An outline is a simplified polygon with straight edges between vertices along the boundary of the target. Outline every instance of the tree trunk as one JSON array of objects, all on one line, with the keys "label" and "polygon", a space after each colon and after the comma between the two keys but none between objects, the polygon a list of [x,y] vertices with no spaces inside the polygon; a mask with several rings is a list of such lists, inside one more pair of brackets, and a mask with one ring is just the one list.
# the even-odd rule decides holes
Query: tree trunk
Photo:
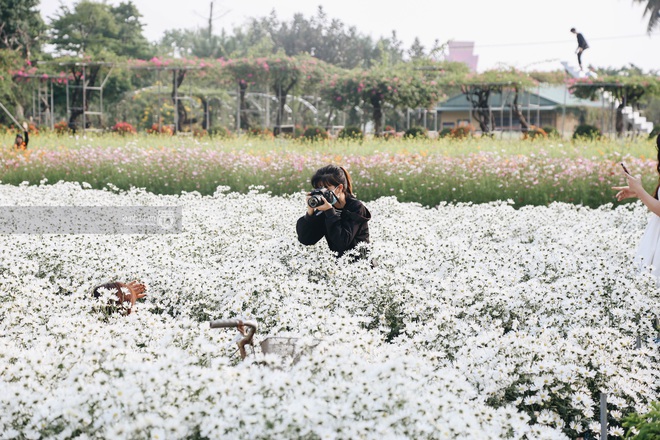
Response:
[{"label": "tree trunk", "polygon": [[620,93],[617,97],[620,101],[620,105],[618,106],[616,111],[615,128],[617,137],[621,137],[626,128],[623,119],[623,110],[627,105],[627,99],[625,91],[624,93]]},{"label": "tree trunk", "polygon": [[[17,102],[16,101],[15,107],[15,111],[16,115],[15,116],[18,121],[20,121],[24,119],[25,118],[24,113],[24,108],[22,104]],[[19,127],[18,127],[20,131],[23,128]]]},{"label": "tree trunk", "polygon": [[278,99],[278,112],[276,118],[276,134],[278,134],[281,126],[284,113],[284,108],[286,104],[286,99],[289,93],[294,86],[297,82],[297,80],[292,80],[286,88],[282,89],[281,86],[275,89],[275,93]]},{"label": "tree trunk", "polygon": [[484,86],[462,86],[462,90],[474,110],[481,129],[482,133],[488,135],[492,130],[492,124],[493,126],[492,115],[489,105],[489,99],[491,88]]},{"label": "tree trunk", "polygon": [[200,95],[196,97],[201,101],[203,112],[203,119],[201,123],[202,129],[207,130],[209,129],[210,115],[210,108],[208,100],[203,96]]},{"label": "tree trunk", "polygon": [[249,115],[246,111],[248,107],[246,100],[246,96],[248,85],[246,81],[242,80],[239,83],[239,93],[240,119],[240,128],[243,130],[250,130],[251,126],[249,119]]},{"label": "tree trunk", "polygon": [[182,69],[182,70],[173,70],[173,87],[171,97],[177,113],[177,118],[174,132],[180,132],[184,125],[196,123],[196,119],[189,118],[183,102],[179,97],[178,90],[185,78],[187,71]]},{"label": "tree trunk", "polygon": [[[327,114],[326,123],[326,127],[331,125],[332,120],[333,120],[334,116],[335,110],[334,108],[331,108],[329,112]],[[336,125],[334,124],[332,124],[332,125]]]},{"label": "tree trunk", "polygon": [[383,114],[381,105],[381,101],[372,102],[373,110],[374,133],[377,137],[382,135],[382,124]]},{"label": "tree trunk", "polygon": [[[77,128],[76,120],[80,116],[88,109],[91,90],[88,89],[83,104],[83,82],[87,82],[86,87],[94,87],[101,66],[87,66],[87,77],[85,78],[82,71],[76,71],[76,66],[71,67],[74,80],[74,86],[72,90],[70,102],[70,109],[69,128],[75,132]],[[89,125],[89,121],[86,121],[86,125]]]},{"label": "tree trunk", "polygon": [[512,110],[513,112],[519,120],[521,125],[521,129],[525,138],[529,130],[530,126],[524,115],[520,109],[518,104],[519,92],[518,88],[515,88],[515,92],[514,99],[512,105]]},{"label": "tree trunk", "polygon": [[626,105],[622,103],[617,107],[616,114],[615,126],[616,132],[617,137],[621,137],[623,135],[624,129],[623,115],[622,111],[625,106]]}]

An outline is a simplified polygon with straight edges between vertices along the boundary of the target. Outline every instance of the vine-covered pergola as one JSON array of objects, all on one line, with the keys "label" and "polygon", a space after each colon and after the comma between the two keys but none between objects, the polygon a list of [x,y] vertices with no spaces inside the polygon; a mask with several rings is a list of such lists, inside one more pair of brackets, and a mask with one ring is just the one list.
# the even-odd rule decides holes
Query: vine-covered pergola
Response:
[{"label": "vine-covered pergola", "polygon": [[[512,69],[488,71],[480,74],[471,74],[449,63],[419,67],[405,65],[344,71],[310,56],[291,57],[275,55],[268,57],[254,57],[228,60],[184,59],[121,60],[113,61],[70,60],[47,62],[13,73],[14,80],[32,84],[32,118],[38,124],[53,127],[57,101],[53,97],[58,86],[63,87],[66,98],[64,104],[68,127],[84,131],[108,127],[103,92],[114,74],[127,71],[141,79],[144,86],[127,92],[113,110],[123,109],[127,119],[130,115],[128,100],[153,109],[139,113],[151,116],[152,130],[160,132],[168,125],[174,133],[191,133],[199,127],[206,130],[213,129],[219,116],[223,125],[241,132],[257,127],[270,127],[275,134],[292,130],[296,123],[331,126],[372,122],[375,134],[381,134],[386,119],[407,128],[414,124],[428,128],[430,116],[432,129],[438,131],[438,114],[434,106],[451,92],[462,93],[468,103],[469,121],[476,120],[482,133],[491,133],[496,125],[493,110],[499,111],[500,126],[504,126],[505,108],[509,110],[509,128],[515,118],[523,134],[531,129],[530,112],[533,107],[539,122],[541,84],[549,80],[542,75],[532,75]],[[613,79],[579,81],[556,76],[549,81],[567,87],[576,97],[602,101],[601,124],[603,132],[609,123],[620,134],[623,130],[620,117],[626,105],[638,105],[641,95],[660,93],[660,81],[656,78]],[[530,101],[531,90],[536,90],[536,104]],[[491,103],[493,95],[499,95],[499,104]]]}]

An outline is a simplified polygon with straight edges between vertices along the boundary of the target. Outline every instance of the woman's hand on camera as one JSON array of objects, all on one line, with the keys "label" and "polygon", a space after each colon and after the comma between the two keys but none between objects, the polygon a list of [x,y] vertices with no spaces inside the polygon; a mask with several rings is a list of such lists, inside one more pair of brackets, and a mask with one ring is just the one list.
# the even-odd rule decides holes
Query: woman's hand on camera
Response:
[{"label": "woman's hand on camera", "polygon": [[311,197],[311,193],[307,193],[306,196],[305,205],[307,209],[307,215],[309,216],[313,216],[314,214],[315,209],[309,206],[309,200]]},{"label": "woman's hand on camera", "polygon": [[324,203],[321,205],[316,207],[316,210],[321,211],[326,211],[333,208],[333,206],[322,196],[320,196]]},{"label": "woman's hand on camera", "polygon": [[309,199],[311,198],[311,193],[307,193],[306,198],[307,214],[310,216],[314,215],[315,210],[316,211],[326,211],[334,207],[322,196],[320,196],[324,203],[314,208],[310,207],[308,203],[309,203]]}]

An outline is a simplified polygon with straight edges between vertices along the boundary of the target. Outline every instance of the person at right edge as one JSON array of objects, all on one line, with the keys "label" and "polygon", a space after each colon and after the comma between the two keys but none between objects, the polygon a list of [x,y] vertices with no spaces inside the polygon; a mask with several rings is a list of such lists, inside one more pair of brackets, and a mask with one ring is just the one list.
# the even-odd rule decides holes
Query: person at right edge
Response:
[{"label": "person at right edge", "polygon": [[584,37],[581,33],[577,32],[575,28],[571,28],[570,33],[576,34],[577,38],[578,46],[576,50],[577,57],[580,70],[583,70],[582,61],[581,57],[584,50],[588,49],[589,45]]},{"label": "person at right edge", "polygon": [[[311,179],[311,185],[314,190],[306,196],[307,208],[306,214],[298,219],[296,227],[299,241],[304,245],[314,245],[325,236],[329,248],[341,257],[345,252],[354,248],[361,242],[369,243],[369,233],[368,222],[371,218],[371,214],[361,201],[354,196],[351,179],[349,174],[344,167],[333,165],[328,165],[317,170]],[[366,258],[368,253],[364,252],[357,258]]]},{"label": "person at right edge", "polygon": [[659,175],[658,183],[652,194],[646,191],[642,185],[641,176],[633,177],[622,163],[624,177],[626,178],[628,185],[623,187],[611,187],[617,191],[616,196],[617,201],[621,201],[628,198],[637,198],[648,208],[651,213],[644,233],[641,238],[635,258],[636,263],[641,270],[647,267],[653,267],[652,273],[656,278],[657,281],[660,285],[660,202],[659,198],[660,188],[660,133],[656,140],[656,151],[657,157],[656,170]]}]

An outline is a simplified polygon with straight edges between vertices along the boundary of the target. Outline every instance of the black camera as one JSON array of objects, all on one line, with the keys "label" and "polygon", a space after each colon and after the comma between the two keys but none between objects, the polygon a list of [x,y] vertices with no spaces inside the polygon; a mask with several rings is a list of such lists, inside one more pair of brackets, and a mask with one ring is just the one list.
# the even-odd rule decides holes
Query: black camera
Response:
[{"label": "black camera", "polygon": [[337,198],[333,192],[324,188],[312,190],[310,194],[311,196],[307,202],[309,207],[316,208],[324,204],[324,197],[332,206],[337,202]]}]

